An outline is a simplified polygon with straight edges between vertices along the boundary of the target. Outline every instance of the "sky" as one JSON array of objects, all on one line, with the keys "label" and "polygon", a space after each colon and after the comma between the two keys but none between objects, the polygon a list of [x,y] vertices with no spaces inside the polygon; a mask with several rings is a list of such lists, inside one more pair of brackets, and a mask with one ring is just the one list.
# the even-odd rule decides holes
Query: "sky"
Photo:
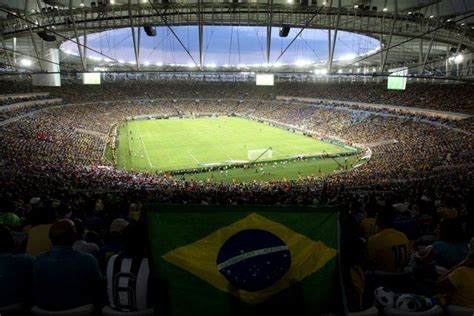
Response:
[{"label": "sky", "polygon": [[[266,64],[266,27],[240,26],[204,26],[204,65],[243,65]],[[327,30],[305,29],[284,54],[282,52],[301,29],[292,28],[287,38],[279,38],[279,28],[275,26],[272,30],[272,45],[270,63],[273,64],[279,57],[278,64],[291,64],[324,63],[328,57],[328,37]],[[140,64],[190,64],[194,62],[168,27],[156,27],[156,37],[148,37],[141,27]],[[131,28],[122,28],[88,35],[87,46],[109,57],[128,63],[134,62],[135,58]],[[379,41],[373,38],[362,35],[347,32],[339,31],[336,42],[335,59],[347,59],[364,54],[379,47]],[[199,53],[198,30],[197,26],[175,26],[173,30],[197,63],[199,60]],[[68,41],[61,45],[62,50],[69,53],[78,54],[76,43]],[[87,55],[91,57],[107,58],[89,50]]]}]

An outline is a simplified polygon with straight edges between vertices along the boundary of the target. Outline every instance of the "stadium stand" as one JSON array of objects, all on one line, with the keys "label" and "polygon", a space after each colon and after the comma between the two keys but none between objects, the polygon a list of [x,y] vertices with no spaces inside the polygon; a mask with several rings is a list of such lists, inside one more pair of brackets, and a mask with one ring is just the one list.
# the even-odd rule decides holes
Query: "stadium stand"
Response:
[{"label": "stadium stand", "polygon": [[[189,87],[189,83],[158,83],[160,92],[150,89],[143,95],[143,87],[135,82],[100,86],[93,94],[84,92],[80,86],[67,86],[50,90],[50,98],[61,97],[65,103],[55,107],[29,109],[27,117],[21,112],[13,114],[0,128],[0,153],[2,181],[1,190],[0,223],[13,237],[14,247],[2,249],[0,269],[7,269],[6,262],[25,252],[37,256],[36,252],[27,251],[34,231],[48,231],[50,224],[62,219],[74,219],[81,234],[75,240],[106,276],[108,258],[116,258],[123,250],[121,233],[127,223],[144,222],[142,205],[148,202],[204,204],[269,204],[342,205],[341,223],[343,230],[341,245],[343,273],[349,310],[355,313],[368,309],[373,312],[375,286],[393,286],[393,290],[433,297],[437,293],[457,294],[444,288],[437,290],[430,279],[416,273],[413,245],[423,248],[432,244],[436,250],[442,242],[456,241],[466,254],[474,223],[472,209],[473,133],[470,119],[458,121],[408,113],[395,113],[388,109],[364,109],[342,101],[309,103],[276,100],[279,90],[256,89],[245,84],[233,86],[218,82],[219,89],[199,82]],[[333,174],[318,178],[257,183],[226,183],[186,180],[176,177],[116,170],[102,155],[110,139],[110,127],[128,117],[148,115],[180,115],[184,113],[212,113],[235,114],[280,122],[352,144],[369,146],[373,155],[365,164],[349,172]],[[374,267],[363,255],[380,233],[361,230],[361,222],[376,213],[385,214],[393,211],[394,227],[410,238],[406,261],[396,270],[401,274],[389,275],[392,270],[371,272]],[[378,89],[375,84],[365,95],[357,89],[345,89],[341,99],[346,99],[438,109],[435,102],[418,103],[426,90],[435,89],[437,94],[446,93],[446,109],[471,113],[471,106],[454,98],[451,105],[449,96],[455,87],[415,88],[409,99],[398,99],[390,93],[377,94]],[[435,230],[445,217],[455,217],[459,223],[458,236],[436,235]],[[36,302],[26,295],[8,303],[2,310],[30,307]],[[95,304],[95,309],[105,315],[120,315],[124,313],[109,306],[110,299]],[[310,97],[332,97],[336,86],[322,84],[317,96],[313,92]],[[469,276],[473,273],[472,262],[458,259],[445,268],[460,264],[464,265],[462,272]],[[437,305],[430,310],[411,315],[440,315],[444,310]],[[445,307],[448,315],[474,306]],[[398,310],[394,311],[378,306],[385,315],[405,315]],[[52,314],[36,306],[31,310],[34,315]],[[392,279],[400,281],[401,275],[409,280],[399,289]],[[296,90],[295,94],[307,95],[304,85]],[[459,89],[463,95],[472,93],[470,89]],[[50,249],[51,245],[45,242],[42,247]],[[129,314],[150,313],[146,310]],[[40,257],[32,258],[39,265]],[[387,228],[381,224],[382,235]],[[105,295],[106,287],[100,289]]]}]

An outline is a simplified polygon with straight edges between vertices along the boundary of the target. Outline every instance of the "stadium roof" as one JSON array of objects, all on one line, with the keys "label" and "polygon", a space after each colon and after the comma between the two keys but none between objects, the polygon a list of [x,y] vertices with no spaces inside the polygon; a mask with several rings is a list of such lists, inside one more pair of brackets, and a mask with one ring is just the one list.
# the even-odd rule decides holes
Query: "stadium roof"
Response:
[{"label": "stadium roof", "polygon": [[[206,36],[216,26],[241,26],[237,29],[256,28],[261,35],[258,50],[264,57],[263,70],[267,70],[292,50],[308,29],[323,29],[328,38],[320,52],[327,56],[318,59],[324,62],[325,71],[331,73],[345,72],[356,67],[364,67],[383,75],[391,68],[409,65],[411,73],[452,77],[457,76],[472,77],[472,51],[474,47],[474,2],[459,0],[275,0],[217,0],[213,1],[197,0],[192,1],[136,0],[33,0],[11,1],[0,0],[2,47],[1,61],[12,68],[30,71],[40,71],[44,49],[50,47],[58,48],[65,40],[71,40],[79,57],[61,52],[60,61],[62,71],[82,71],[107,66],[109,70],[141,70],[147,61],[140,54],[141,44],[145,41],[142,32],[132,32],[131,48],[135,56],[135,64],[120,63],[118,59],[98,47],[91,47],[95,33],[113,29],[149,26],[158,30],[158,37],[163,36],[164,32],[170,33],[178,49],[187,54],[198,69],[205,70]],[[358,54],[357,58],[341,62],[337,55],[340,32],[352,32],[373,38],[381,42],[381,49],[369,50],[370,54]],[[282,26],[291,28],[288,38],[277,51],[273,46],[280,39],[275,35]],[[183,39],[182,29],[190,29],[195,36],[191,44]],[[279,69],[279,71],[314,71],[314,64],[305,67]],[[49,42],[39,38],[38,33],[49,36]],[[155,69],[159,70],[160,65],[155,63]],[[94,54],[102,57],[91,58]],[[356,51],[364,51],[359,46]]]}]

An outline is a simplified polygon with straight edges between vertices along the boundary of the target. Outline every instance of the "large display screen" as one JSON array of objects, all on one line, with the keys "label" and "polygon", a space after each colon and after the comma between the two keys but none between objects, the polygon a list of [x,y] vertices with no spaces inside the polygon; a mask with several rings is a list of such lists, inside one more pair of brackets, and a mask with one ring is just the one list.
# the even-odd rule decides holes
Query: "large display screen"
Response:
[{"label": "large display screen", "polygon": [[101,74],[98,72],[92,72],[90,73],[84,73],[82,74],[83,84],[96,85],[100,85],[101,83]]},{"label": "large display screen", "polygon": [[392,90],[405,90],[406,88],[407,78],[408,72],[408,68],[404,67],[405,68],[389,69],[390,75],[388,76],[387,89]]},{"label": "large display screen", "polygon": [[264,86],[273,86],[274,84],[274,74],[256,74],[256,85],[259,86],[259,85]]}]

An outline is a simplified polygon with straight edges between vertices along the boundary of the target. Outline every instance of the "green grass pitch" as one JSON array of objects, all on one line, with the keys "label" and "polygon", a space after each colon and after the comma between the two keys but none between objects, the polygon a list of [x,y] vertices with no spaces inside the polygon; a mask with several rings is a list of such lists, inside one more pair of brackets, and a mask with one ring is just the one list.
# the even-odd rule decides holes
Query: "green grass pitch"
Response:
[{"label": "green grass pitch", "polygon": [[[160,172],[203,167],[207,164],[248,160],[248,150],[272,148],[273,156],[271,160],[288,158],[292,155],[305,154],[317,154],[325,152],[333,154],[351,151],[350,149],[258,122],[243,118],[221,116],[217,118],[137,120],[123,122],[119,125],[117,146],[116,150],[117,168],[128,170],[152,172]],[[310,159],[310,161],[281,163],[264,162],[257,168],[248,169],[232,168],[225,172],[216,171],[183,176],[187,178],[204,179],[211,177],[217,180],[229,181],[233,179],[241,181],[281,179],[284,177],[290,179],[312,174],[318,174],[320,169],[325,174],[340,168],[334,159]],[[339,163],[352,165],[358,158],[352,156],[347,158],[338,158]]]}]

